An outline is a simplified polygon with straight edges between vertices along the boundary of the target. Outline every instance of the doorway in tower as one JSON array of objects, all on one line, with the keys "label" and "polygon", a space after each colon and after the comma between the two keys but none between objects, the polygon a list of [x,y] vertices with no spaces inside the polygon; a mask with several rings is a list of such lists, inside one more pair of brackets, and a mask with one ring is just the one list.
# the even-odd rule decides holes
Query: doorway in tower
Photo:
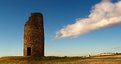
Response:
[{"label": "doorway in tower", "polygon": [[27,56],[31,56],[31,47],[27,47]]}]

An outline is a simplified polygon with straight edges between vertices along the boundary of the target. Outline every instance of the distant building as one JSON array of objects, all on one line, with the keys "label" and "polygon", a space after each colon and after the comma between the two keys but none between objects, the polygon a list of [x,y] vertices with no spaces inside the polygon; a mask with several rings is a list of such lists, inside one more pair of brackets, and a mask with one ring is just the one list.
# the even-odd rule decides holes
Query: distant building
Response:
[{"label": "distant building", "polygon": [[40,13],[32,13],[30,17],[29,18],[29,19],[26,23],[24,27],[24,56],[44,56],[44,34],[43,19],[43,15]]}]

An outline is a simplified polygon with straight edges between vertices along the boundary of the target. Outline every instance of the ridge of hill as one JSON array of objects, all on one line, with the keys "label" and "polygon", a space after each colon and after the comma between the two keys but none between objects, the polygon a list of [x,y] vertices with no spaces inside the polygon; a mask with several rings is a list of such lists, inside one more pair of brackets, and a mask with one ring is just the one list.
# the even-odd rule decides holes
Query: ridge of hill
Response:
[{"label": "ridge of hill", "polygon": [[0,58],[0,64],[121,64],[121,55],[108,55],[106,56],[99,56],[85,57],[65,57],[67,56],[63,57],[52,57],[54,56],[48,57],[24,57],[20,56],[12,57],[4,57]]}]

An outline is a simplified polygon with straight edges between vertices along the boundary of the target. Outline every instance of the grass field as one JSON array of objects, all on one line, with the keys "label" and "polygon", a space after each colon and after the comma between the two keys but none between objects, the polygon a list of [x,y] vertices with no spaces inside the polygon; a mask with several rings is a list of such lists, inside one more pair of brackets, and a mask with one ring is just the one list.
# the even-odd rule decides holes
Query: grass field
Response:
[{"label": "grass field", "polygon": [[114,55],[112,56],[102,56],[88,57],[83,58],[85,57],[6,57],[0,58],[0,64],[121,64],[121,55]]}]

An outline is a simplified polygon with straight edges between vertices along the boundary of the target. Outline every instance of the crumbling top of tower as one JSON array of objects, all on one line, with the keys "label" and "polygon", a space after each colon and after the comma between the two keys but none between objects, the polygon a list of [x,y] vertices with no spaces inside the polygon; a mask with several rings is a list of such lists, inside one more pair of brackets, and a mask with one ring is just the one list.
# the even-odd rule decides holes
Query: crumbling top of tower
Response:
[{"label": "crumbling top of tower", "polygon": [[[36,26],[41,24],[41,20],[43,20],[43,16],[42,13],[36,12],[32,13],[31,14],[31,15],[25,25],[26,26],[30,26],[28,27],[33,26],[31,27],[32,29],[34,25],[35,27]],[[42,23],[43,23],[43,22],[42,21]]]},{"label": "crumbling top of tower", "polygon": [[42,13],[34,12],[35,13],[31,13],[31,16],[43,16]]}]

